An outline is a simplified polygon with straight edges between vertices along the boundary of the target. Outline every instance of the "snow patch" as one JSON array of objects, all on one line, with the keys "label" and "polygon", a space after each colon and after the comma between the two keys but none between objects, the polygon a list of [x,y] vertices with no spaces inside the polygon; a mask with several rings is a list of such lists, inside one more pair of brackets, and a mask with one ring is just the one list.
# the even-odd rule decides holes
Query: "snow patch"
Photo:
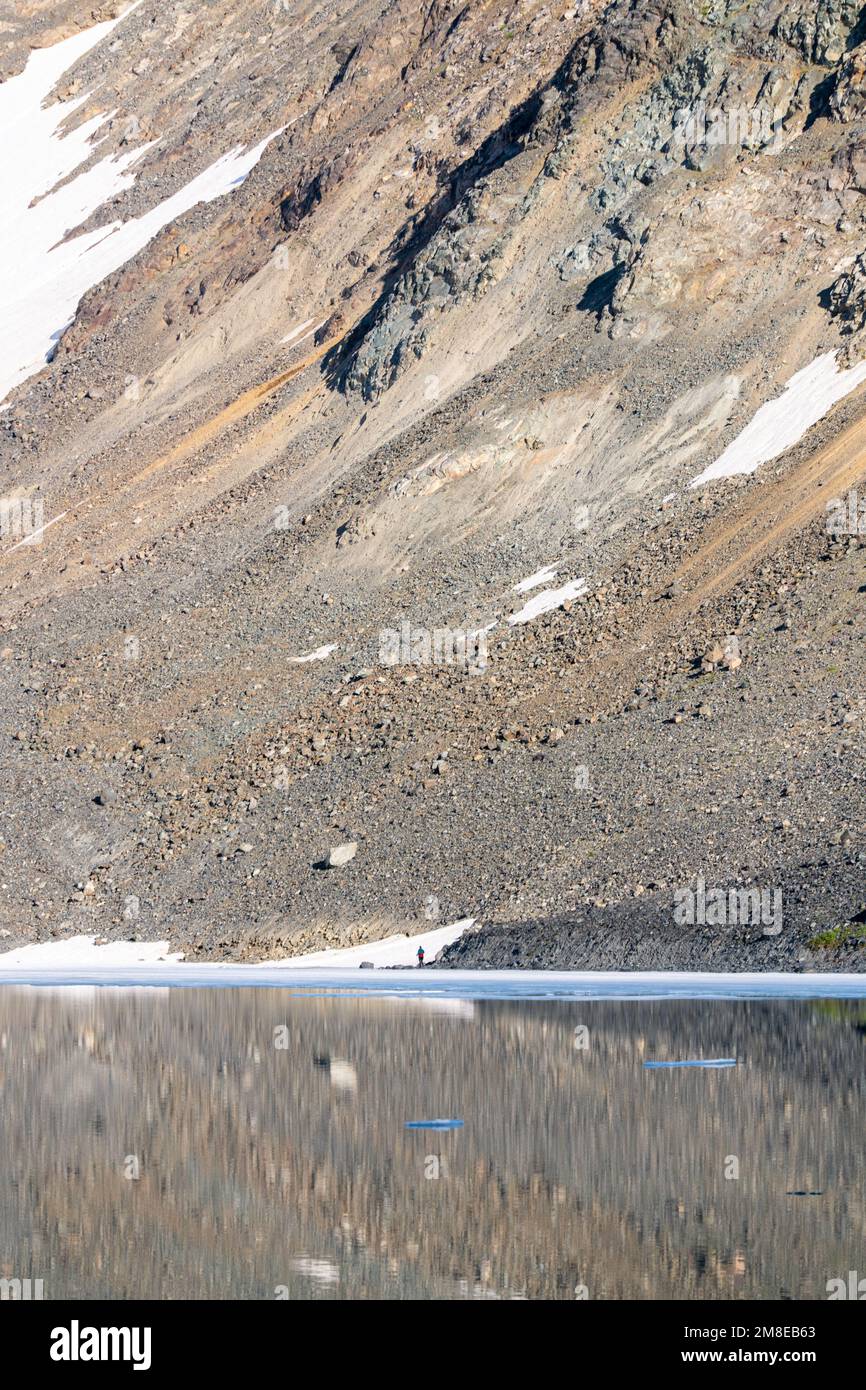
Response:
[{"label": "snow patch", "polygon": [[91,141],[110,113],[96,116],[62,136],[60,126],[88,97],[42,106],[63,73],[111,32],[120,19],[100,24],[48,48],[33,51],[23,72],[0,85],[0,186],[4,191],[0,216],[0,301],[4,310],[0,324],[0,400],[25,379],[42,368],[57,340],[72,322],[81,298],[89,289],[134,257],[162,228],[200,202],[209,202],[239,186],[278,130],[245,152],[240,145],[221,157],[188,184],[151,211],[123,223],[114,221],[65,242],[64,238],[106,202],[135,182],[129,166],[150,148],[149,144],[100,161],[76,177],[69,177],[94,153]]},{"label": "snow patch", "polygon": [[270,966],[289,969],[344,968],[359,968],[362,962],[369,961],[377,968],[392,967],[416,967],[418,948],[422,946],[429,961],[442,949],[458,939],[476,920],[468,917],[450,925],[415,935],[396,934],[361,946],[321,951],[291,958],[265,963]]},{"label": "snow patch", "polygon": [[523,580],[514,587],[513,592],[520,594],[527,592],[541,584],[545,584],[556,578],[558,569],[552,565],[548,565],[534,574]]},{"label": "snow patch", "polygon": [[285,344],[290,342],[300,334],[303,330],[308,329],[313,325],[313,318],[302,322],[288,333],[280,340],[281,344]]},{"label": "snow patch", "polygon": [[[151,942],[110,942],[97,947],[95,937],[82,935],[62,940],[29,945],[0,954],[0,976],[7,971],[89,971],[95,966],[97,979],[105,968],[123,969],[132,966],[177,966],[185,959],[183,953],[169,953],[167,941]],[[295,969],[320,968],[357,969],[363,961],[370,961],[377,967],[415,967],[418,947],[422,945],[429,961],[442,949],[457,940],[476,920],[468,917],[453,924],[411,936],[397,934],[357,947],[329,950],[264,963],[260,966],[239,966],[241,972],[262,969]],[[215,966],[218,973],[227,967]]]},{"label": "snow patch", "polygon": [[477,642],[481,639],[486,638],[487,634],[493,630],[498,626],[499,620],[495,619],[481,627],[472,631],[466,631],[465,636],[467,647],[470,643]]},{"label": "snow patch", "polygon": [[582,578],[578,578],[557,589],[544,590],[526,603],[523,608],[516,613],[509,616],[507,621],[511,625],[520,624],[530,621],[544,613],[557,608],[563,603],[587,592],[587,582]]},{"label": "snow patch", "polygon": [[97,946],[95,936],[80,935],[63,940],[32,944],[0,954],[0,966],[3,970],[41,968],[59,970],[95,966],[102,967],[124,967],[132,965],[177,964],[184,960],[183,953],[169,953],[168,941],[150,942],[117,941]]},{"label": "snow patch", "polygon": [[[305,341],[320,329],[327,320],[323,320],[314,325],[313,320],[309,320],[281,339],[281,344],[291,343],[293,348],[298,346]],[[308,329],[301,337],[296,336],[305,328]]]},{"label": "snow patch", "polygon": [[791,447],[838,402],[866,380],[866,360],[847,370],[839,370],[834,351],[820,356],[789,379],[781,395],[761,406],[751,421],[715,462],[708,467],[688,485],[693,488],[715,479],[753,473],[761,464],[771,461]]},{"label": "snow patch", "polygon": [[309,653],[289,658],[290,662],[295,664],[299,664],[322,660],[326,658],[337,649],[337,644],[323,645]]},{"label": "snow patch", "polygon": [[39,544],[46,530],[61,520],[68,514],[65,510],[11,546],[8,553],[11,553],[22,546]]}]

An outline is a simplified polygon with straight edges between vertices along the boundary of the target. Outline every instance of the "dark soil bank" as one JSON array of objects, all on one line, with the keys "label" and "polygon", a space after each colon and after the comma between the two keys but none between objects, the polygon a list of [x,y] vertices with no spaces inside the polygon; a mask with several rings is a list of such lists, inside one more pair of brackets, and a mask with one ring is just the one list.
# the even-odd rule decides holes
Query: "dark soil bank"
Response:
[{"label": "dark soil bank", "polygon": [[[817,900],[826,901],[817,883],[802,885],[796,902],[793,887],[779,889],[779,898],[764,898],[766,921],[738,921],[729,925],[706,925],[678,921],[685,913],[666,893],[578,915],[561,916],[542,923],[525,922],[482,928],[468,933],[444,951],[436,963],[437,968],[651,971],[659,970],[724,971],[863,972],[866,967],[866,906],[835,930],[821,931],[809,915]],[[855,875],[862,874],[862,866],[852,865],[834,876],[835,890],[843,899],[854,886]],[[781,930],[774,934],[773,905],[780,905]],[[703,917],[713,916],[708,889]]]}]

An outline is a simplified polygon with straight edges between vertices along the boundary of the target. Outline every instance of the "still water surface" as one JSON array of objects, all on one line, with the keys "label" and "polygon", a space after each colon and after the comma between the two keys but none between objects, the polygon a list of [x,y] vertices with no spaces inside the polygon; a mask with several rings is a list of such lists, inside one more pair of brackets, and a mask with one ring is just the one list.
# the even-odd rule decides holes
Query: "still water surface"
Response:
[{"label": "still water surface", "polygon": [[[862,1000],[545,1000],[313,995],[278,989],[36,989],[0,987],[0,1274],[43,1279],[45,1298],[690,1298],[827,1298],[826,1281],[866,1267],[866,1003]],[[728,1066],[652,1068],[648,1061],[734,1061]]]}]

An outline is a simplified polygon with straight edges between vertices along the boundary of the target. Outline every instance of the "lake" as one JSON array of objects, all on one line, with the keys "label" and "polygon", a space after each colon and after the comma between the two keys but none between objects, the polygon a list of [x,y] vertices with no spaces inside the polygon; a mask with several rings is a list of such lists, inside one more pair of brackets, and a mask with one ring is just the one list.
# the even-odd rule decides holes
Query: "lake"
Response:
[{"label": "lake", "polygon": [[[370,987],[353,979],[332,990],[324,980],[223,988],[0,986],[0,1152],[0,1275],[43,1280],[44,1298],[402,1299],[826,1298],[827,1282],[863,1266],[866,1225],[866,1001],[862,998],[582,998],[536,989],[514,971],[509,989],[478,975],[475,984],[427,984],[428,972],[380,972]],[[652,1062],[709,1062],[726,1065],[657,1067]]]}]

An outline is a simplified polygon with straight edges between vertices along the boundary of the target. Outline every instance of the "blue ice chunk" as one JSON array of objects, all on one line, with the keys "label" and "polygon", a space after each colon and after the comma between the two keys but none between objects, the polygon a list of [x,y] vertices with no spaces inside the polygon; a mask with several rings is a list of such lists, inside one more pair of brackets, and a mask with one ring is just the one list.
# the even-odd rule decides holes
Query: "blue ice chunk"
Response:
[{"label": "blue ice chunk", "polygon": [[464,1121],[460,1119],[434,1119],[430,1120],[405,1122],[404,1127],[408,1129],[424,1129],[445,1130],[463,1127]]},{"label": "blue ice chunk", "polygon": [[718,1068],[733,1067],[737,1065],[737,1058],[725,1058],[721,1059],[704,1059],[673,1061],[644,1061],[644,1068],[649,1069],[688,1068]]}]

